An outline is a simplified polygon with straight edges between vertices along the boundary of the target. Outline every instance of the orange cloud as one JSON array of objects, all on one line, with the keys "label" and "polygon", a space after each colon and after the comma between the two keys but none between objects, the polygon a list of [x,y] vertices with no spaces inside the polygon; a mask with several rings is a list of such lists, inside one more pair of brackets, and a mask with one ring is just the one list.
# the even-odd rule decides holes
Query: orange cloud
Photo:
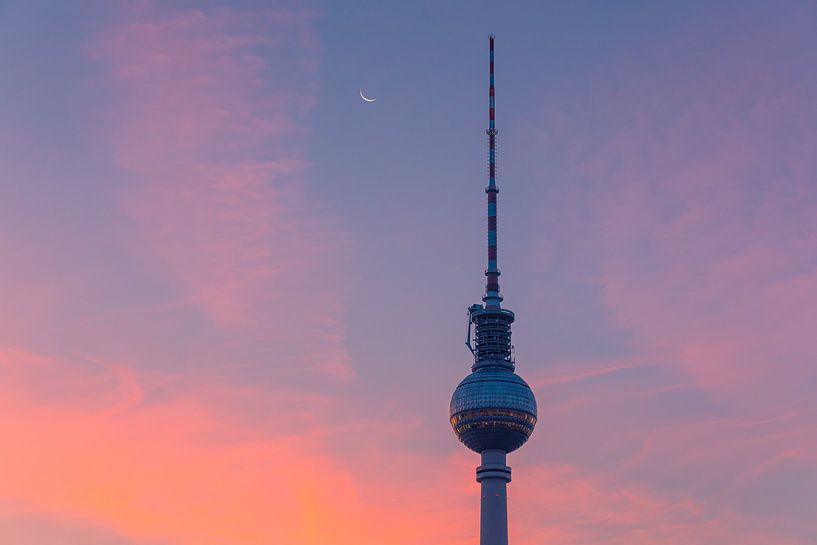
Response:
[{"label": "orange cloud", "polygon": [[[382,506],[363,496],[372,492],[364,481],[359,483],[343,462],[328,453],[321,429],[309,428],[290,433],[269,434],[264,428],[252,427],[202,397],[183,395],[152,402],[133,396],[135,376],[121,368],[60,361],[4,347],[0,352],[0,369],[5,387],[0,394],[0,460],[4,476],[0,484],[0,503],[12,503],[30,511],[108,528],[124,538],[178,544],[219,544],[250,545],[276,543],[314,544],[376,542],[409,543],[457,543],[445,538],[445,512],[434,513],[406,498],[417,491],[399,486],[409,475],[398,475]],[[235,403],[246,402],[247,390],[231,395],[227,387],[220,397]],[[55,400],[51,392],[58,387],[72,390],[67,399]],[[269,419],[288,418],[287,413],[272,413]],[[449,500],[441,495],[433,504],[446,504]]]}]

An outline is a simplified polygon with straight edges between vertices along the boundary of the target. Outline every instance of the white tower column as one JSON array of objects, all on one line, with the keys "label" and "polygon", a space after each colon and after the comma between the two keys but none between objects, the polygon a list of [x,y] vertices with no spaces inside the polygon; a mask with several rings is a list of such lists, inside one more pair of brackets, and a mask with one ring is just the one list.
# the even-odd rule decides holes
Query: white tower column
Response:
[{"label": "white tower column", "polygon": [[490,449],[481,452],[481,458],[482,464],[476,469],[476,479],[481,485],[480,534],[480,545],[508,545],[507,492],[507,483],[511,481],[511,469],[506,464],[506,451]]}]

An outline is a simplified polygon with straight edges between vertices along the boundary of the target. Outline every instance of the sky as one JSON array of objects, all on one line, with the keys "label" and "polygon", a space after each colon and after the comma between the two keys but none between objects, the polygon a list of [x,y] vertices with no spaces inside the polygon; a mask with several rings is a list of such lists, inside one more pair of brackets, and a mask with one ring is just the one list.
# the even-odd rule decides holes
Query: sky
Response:
[{"label": "sky", "polygon": [[435,2],[101,1],[74,2],[3,0],[0,11],[0,543],[17,545],[466,545],[478,540],[479,490],[473,474],[479,457],[458,443],[447,420],[450,395],[471,367],[465,341],[467,307],[480,300],[484,287],[488,33],[496,33],[500,269],[505,306],[513,310],[517,368],[539,399],[539,422],[528,444],[510,456],[509,526],[514,545],[810,545],[817,535],[817,189],[817,5],[810,1]]}]

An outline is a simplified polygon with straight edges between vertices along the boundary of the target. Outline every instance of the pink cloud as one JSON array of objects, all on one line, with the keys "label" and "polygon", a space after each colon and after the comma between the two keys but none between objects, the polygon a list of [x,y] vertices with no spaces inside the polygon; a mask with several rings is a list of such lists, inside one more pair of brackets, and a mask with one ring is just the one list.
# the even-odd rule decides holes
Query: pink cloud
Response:
[{"label": "pink cloud", "polygon": [[[808,543],[815,526],[801,506],[814,504],[813,483],[817,481],[817,451],[812,432],[817,421],[813,400],[817,354],[811,326],[817,322],[817,163],[812,149],[817,137],[813,43],[813,13],[782,14],[759,25],[748,15],[737,19],[734,30],[723,34],[716,24],[698,24],[662,38],[660,47],[648,54],[622,54],[594,79],[594,89],[608,89],[606,100],[575,116],[547,113],[549,136],[541,136],[532,124],[530,141],[551,148],[556,137],[568,143],[560,177],[581,180],[581,187],[556,188],[565,201],[546,210],[546,232],[561,234],[565,240],[547,243],[546,256],[566,256],[559,264],[596,288],[609,327],[627,341],[627,355],[587,362],[561,362],[531,378],[542,401],[542,418],[566,444],[550,449],[555,460],[573,460],[579,473],[593,476],[600,504],[584,498],[583,507],[550,522],[561,529],[582,512],[602,514],[610,501],[609,525],[593,519],[559,543]],[[659,507],[614,502],[619,487],[653,499]]]},{"label": "pink cloud", "polygon": [[[300,544],[382,542],[410,545],[414,543],[465,544],[475,529],[463,519],[452,518],[446,507],[471,498],[475,484],[446,473],[450,464],[433,464],[428,458],[407,453],[383,461],[383,450],[367,449],[365,440],[351,461],[330,453],[326,439],[331,436],[318,420],[302,420],[297,427],[259,426],[226,408],[231,405],[260,404],[273,420],[280,414],[297,419],[293,411],[284,412],[277,393],[222,385],[217,392],[196,392],[134,399],[134,384],[153,381],[117,366],[59,360],[4,346],[0,352],[0,376],[6,386],[0,394],[0,455],[5,477],[0,483],[0,531],[28,531],[33,527],[22,518],[42,521],[30,535],[46,535],[48,527],[66,520],[73,529],[59,535],[109,536],[115,542],[246,545],[276,543]],[[53,396],[52,389],[58,386],[72,390],[68,397]],[[414,476],[417,467],[429,467],[428,475]],[[313,405],[312,417],[328,409]],[[464,466],[463,455],[454,464]]]},{"label": "pink cloud", "polygon": [[[2,395],[3,467],[2,495],[38,511],[101,524],[135,539],[169,539],[179,543],[267,543],[271,541],[317,542],[321,530],[308,519],[319,512],[335,528],[349,527],[354,509],[354,487],[345,472],[320,452],[322,447],[306,436],[282,435],[271,441],[244,435],[234,428],[229,441],[219,429],[236,424],[191,399],[177,398],[151,404],[132,403],[132,378],[110,367],[98,371],[17,351],[4,350],[1,361],[7,386]],[[92,400],[87,403],[57,399],[48,392],[48,403],[35,403],[37,387],[48,390],[58,384]],[[352,502],[343,505],[343,516],[333,510],[330,492],[346,496]],[[42,381],[41,367],[54,375],[50,384]],[[8,371],[18,378],[9,380]]]},{"label": "pink cloud", "polygon": [[[785,14],[747,32],[719,36],[716,47],[685,49],[689,37],[671,36],[646,60],[622,53],[613,68],[598,77],[615,78],[621,85],[607,100],[618,105],[617,114],[592,120],[601,127],[590,142],[572,141],[565,167],[589,184],[589,192],[572,191],[569,209],[555,214],[552,222],[566,227],[566,238],[582,234],[583,250],[595,254],[594,271],[583,271],[598,282],[606,311],[623,334],[633,334],[637,361],[670,362],[685,369],[703,387],[723,396],[755,396],[754,387],[783,389],[812,376],[809,363],[817,356],[806,325],[814,322],[817,296],[817,218],[817,195],[813,182],[817,169],[813,153],[804,143],[815,141],[814,75],[804,67],[805,58],[791,55],[805,40],[807,14]],[[674,67],[631,80],[625,77],[641,68],[640,62]],[[693,29],[700,39],[710,39],[715,27],[704,25]],[[552,138],[531,137],[539,145],[549,145]],[[571,134],[554,132],[570,142]]]},{"label": "pink cloud", "polygon": [[[409,544],[418,542],[456,544],[474,541],[476,510],[473,459],[460,450],[450,461],[397,450],[383,460],[384,450],[356,452],[354,471],[327,452],[324,434],[294,434],[260,438],[228,416],[191,398],[136,405],[114,414],[57,403],[37,411],[32,403],[19,404],[3,397],[3,414],[17,414],[21,427],[0,419],[4,438],[22,449],[6,448],[5,466],[14,470],[15,478],[1,489],[33,511],[93,523],[132,540],[154,540],[175,543],[302,543],[380,541]],[[517,465],[511,489],[513,539],[517,543],[596,544],[655,544],[677,545],[740,537],[745,544],[798,543],[794,540],[776,539],[760,523],[729,513],[712,513],[698,498],[659,492],[609,474],[597,474],[572,466],[530,467]],[[26,357],[42,362],[43,357],[16,353],[3,360],[6,366],[24,364]],[[76,383],[82,383],[83,371],[77,371]],[[53,367],[65,367],[65,362],[51,361]]]},{"label": "pink cloud", "polygon": [[307,117],[315,99],[317,47],[313,32],[313,14],[303,10],[240,12],[229,10],[191,10],[160,14],[153,8],[98,35],[88,47],[92,56],[103,64],[107,73],[103,81],[113,94],[106,117],[113,121],[112,150],[117,164],[129,173],[129,183],[121,192],[121,201],[147,247],[158,259],[152,267],[165,270],[177,282],[181,299],[201,309],[216,327],[253,332],[279,344],[298,345],[296,366],[346,377],[351,372],[344,346],[344,284],[341,277],[348,240],[310,190],[308,176],[309,162],[304,151],[308,132]]}]

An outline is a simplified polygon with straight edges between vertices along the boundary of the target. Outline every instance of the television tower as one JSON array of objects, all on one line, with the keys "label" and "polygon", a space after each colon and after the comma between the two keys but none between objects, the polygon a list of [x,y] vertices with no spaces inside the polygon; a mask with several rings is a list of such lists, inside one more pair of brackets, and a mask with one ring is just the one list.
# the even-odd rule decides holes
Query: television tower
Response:
[{"label": "television tower", "polygon": [[511,469],[506,464],[506,455],[525,443],[533,431],[537,416],[537,407],[534,394],[526,382],[514,372],[515,364],[512,353],[511,326],[515,318],[512,311],[501,308],[502,297],[500,293],[497,254],[497,196],[499,189],[496,184],[496,149],[494,63],[494,35],[489,35],[490,59],[488,154],[488,184],[485,190],[488,198],[488,266],[485,272],[487,280],[483,304],[474,304],[468,310],[468,328],[466,344],[474,356],[472,371],[455,389],[450,403],[450,422],[459,440],[472,450],[481,454],[481,463],[476,470],[476,480],[481,484],[480,545],[508,545],[507,500],[507,483],[511,481]]}]

